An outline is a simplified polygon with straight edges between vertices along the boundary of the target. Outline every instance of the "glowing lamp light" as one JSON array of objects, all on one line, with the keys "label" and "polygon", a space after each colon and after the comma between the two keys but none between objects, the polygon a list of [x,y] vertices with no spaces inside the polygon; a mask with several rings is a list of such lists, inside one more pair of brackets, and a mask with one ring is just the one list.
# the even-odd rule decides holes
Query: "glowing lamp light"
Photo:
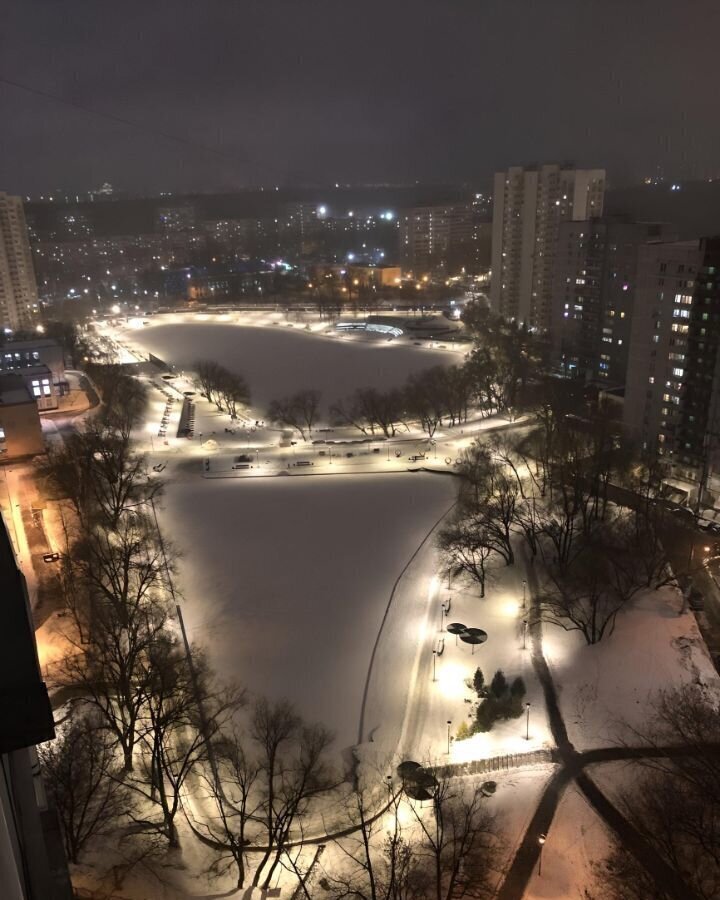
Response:
[{"label": "glowing lamp light", "polygon": [[112,313],[116,315],[120,313],[120,307],[118,304],[114,304],[111,309]]}]

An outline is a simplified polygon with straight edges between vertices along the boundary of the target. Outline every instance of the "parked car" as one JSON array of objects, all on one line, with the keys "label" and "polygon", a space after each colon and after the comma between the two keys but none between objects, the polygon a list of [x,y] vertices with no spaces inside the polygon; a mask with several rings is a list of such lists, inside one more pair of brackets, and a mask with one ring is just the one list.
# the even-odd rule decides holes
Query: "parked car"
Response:
[{"label": "parked car", "polygon": [[425,459],[425,454],[417,454],[409,457],[410,462],[414,462],[421,461]]},{"label": "parked car", "polygon": [[247,463],[252,462],[252,457],[247,454],[241,454],[235,457],[235,463]]}]

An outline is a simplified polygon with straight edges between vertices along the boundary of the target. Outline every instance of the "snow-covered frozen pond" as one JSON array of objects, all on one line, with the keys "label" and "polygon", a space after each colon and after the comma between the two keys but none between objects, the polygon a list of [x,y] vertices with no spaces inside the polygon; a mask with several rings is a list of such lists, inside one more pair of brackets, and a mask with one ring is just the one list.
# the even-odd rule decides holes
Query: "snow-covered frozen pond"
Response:
[{"label": "snow-covered frozen pond", "polygon": [[157,356],[180,369],[191,368],[198,359],[212,359],[244,375],[251,387],[253,407],[264,410],[271,400],[303,388],[315,388],[322,391],[324,406],[347,396],[356,388],[369,386],[386,388],[402,384],[410,373],[440,364],[458,364],[461,360],[457,354],[381,340],[359,342],[332,338],[282,326],[252,327],[199,321],[152,325],[131,331],[127,339],[132,345]]},{"label": "snow-covered frozen pond", "polygon": [[[336,732],[339,751],[356,743],[363,692],[371,653],[394,582],[424,537],[454,501],[455,479],[419,474],[244,480],[198,480],[170,484],[163,502],[162,519],[165,531],[182,552],[179,583],[184,595],[184,611],[191,638],[207,646],[211,661],[223,678],[234,678],[249,689],[276,699],[287,696],[309,720],[321,721]],[[398,630],[382,640],[397,641],[397,676],[386,692],[407,692],[410,669],[406,637],[416,639],[418,626],[411,609]],[[425,610],[424,596],[418,596],[418,615]],[[382,714],[374,703],[378,722]]]}]

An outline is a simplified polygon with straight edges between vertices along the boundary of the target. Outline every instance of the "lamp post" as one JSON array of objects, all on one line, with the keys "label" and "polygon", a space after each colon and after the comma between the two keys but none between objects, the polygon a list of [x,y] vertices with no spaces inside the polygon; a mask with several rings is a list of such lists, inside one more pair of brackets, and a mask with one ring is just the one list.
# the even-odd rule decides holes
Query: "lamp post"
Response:
[{"label": "lamp post", "polygon": [[526,740],[530,741],[529,740],[529,723],[530,709],[531,705],[529,701],[526,704]]},{"label": "lamp post", "polygon": [[451,738],[450,729],[452,724],[452,720],[447,720],[447,753],[449,757],[450,752]]},{"label": "lamp post", "polygon": [[432,654],[433,652],[433,682],[436,682],[436,666],[437,650],[433,648]]},{"label": "lamp post", "polygon": [[522,607],[524,611],[526,608],[526,587],[527,583],[524,579],[522,583],[523,591],[523,600]]},{"label": "lamp post", "polygon": [[542,850],[547,838],[547,834],[543,833],[538,836],[538,842],[540,849],[538,859],[538,876],[542,876]]},{"label": "lamp post", "polygon": [[393,799],[392,798],[392,776],[393,775],[390,774],[386,775],[386,782],[388,790],[389,800]]},{"label": "lamp post", "polygon": [[528,623],[527,619],[523,619],[523,650],[527,649],[526,648],[526,640]]},{"label": "lamp post", "polygon": [[445,606],[443,601],[441,601],[441,626],[440,631],[443,632],[444,628]]}]

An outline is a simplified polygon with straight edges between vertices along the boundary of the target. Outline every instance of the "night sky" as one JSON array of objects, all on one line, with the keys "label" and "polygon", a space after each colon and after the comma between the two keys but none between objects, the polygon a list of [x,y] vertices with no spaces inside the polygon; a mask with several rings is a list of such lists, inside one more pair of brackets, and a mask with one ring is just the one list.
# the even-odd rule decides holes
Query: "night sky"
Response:
[{"label": "night sky", "polygon": [[89,189],[109,180],[120,190],[143,191],[232,188],[250,185],[404,181],[484,181],[496,167],[535,161],[572,159],[582,164],[606,165],[616,183],[654,173],[658,166],[674,178],[720,175],[720,125],[717,72],[720,34],[720,2],[707,0],[357,0],[6,0],[0,4],[0,77],[60,97],[78,106],[138,123],[134,128],[0,82],[0,189],[23,193]]}]

